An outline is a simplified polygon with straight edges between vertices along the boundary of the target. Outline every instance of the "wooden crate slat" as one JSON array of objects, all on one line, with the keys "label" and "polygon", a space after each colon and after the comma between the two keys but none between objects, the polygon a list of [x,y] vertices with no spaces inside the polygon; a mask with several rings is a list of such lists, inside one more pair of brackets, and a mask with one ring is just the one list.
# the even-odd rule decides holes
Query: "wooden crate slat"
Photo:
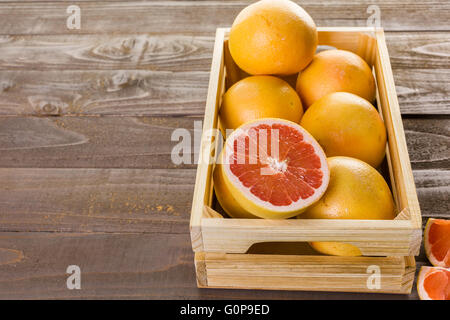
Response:
[{"label": "wooden crate slat", "polygon": [[388,142],[390,150],[391,162],[397,185],[397,193],[400,197],[401,210],[407,207],[411,215],[411,221],[414,228],[421,230],[421,215],[413,176],[400,112],[391,66],[383,32],[378,30],[376,33],[377,42],[376,57],[375,63],[376,65],[375,70],[378,92],[382,101],[381,105],[381,109],[388,133]]},{"label": "wooden crate slat", "polygon": [[[412,231],[411,221],[407,220],[386,221],[382,220],[330,220],[298,219],[280,220],[252,219],[227,219],[207,218],[201,220],[203,247],[193,247],[195,251],[241,253],[245,253],[253,244],[261,242],[291,242],[314,241],[337,241],[350,243],[359,247],[363,254],[370,255],[396,255],[403,256],[418,252],[418,248],[415,244],[421,240],[421,233]],[[412,253],[411,245],[414,244]]]},{"label": "wooden crate slat", "polygon": [[[246,254],[196,253],[195,257],[197,272],[201,274],[198,280],[199,287],[218,288],[236,288],[278,290],[336,291],[357,292],[372,292],[405,293],[410,292],[413,280],[411,276],[412,266],[414,259],[408,258],[406,262],[404,257],[379,258],[371,257],[355,257],[301,256],[291,256]],[[367,281],[370,274],[367,269],[371,266],[378,266],[381,272],[380,289],[368,289]]]},{"label": "wooden crate slat", "polygon": [[211,178],[212,164],[209,157],[213,145],[212,136],[207,135],[212,133],[212,130],[217,122],[218,110],[212,107],[218,104],[222,93],[224,89],[224,70],[223,45],[225,34],[224,30],[219,28],[216,33],[216,40],[215,44],[209,83],[204,119],[202,140],[195,184],[191,214],[190,226],[192,245],[199,248],[203,248],[203,243],[201,231],[201,220],[203,212],[203,204],[211,200]]}]

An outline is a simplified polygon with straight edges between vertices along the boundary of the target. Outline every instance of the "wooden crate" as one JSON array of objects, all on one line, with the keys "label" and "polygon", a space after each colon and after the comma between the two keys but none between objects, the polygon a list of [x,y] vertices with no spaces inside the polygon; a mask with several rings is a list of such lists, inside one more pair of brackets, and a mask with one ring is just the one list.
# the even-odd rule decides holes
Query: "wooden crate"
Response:
[{"label": "wooden crate", "polygon": [[[227,40],[229,29],[223,28],[217,30],[205,114],[202,139],[190,223],[192,245],[195,255],[198,284],[202,287],[250,288],[271,289],[386,292],[405,293],[411,290],[415,267],[413,255],[418,255],[422,237],[421,216],[406,144],[404,132],[388,53],[382,28],[319,28],[319,44],[349,50],[359,55],[373,68],[377,86],[377,106],[387,128],[388,140],[386,151],[387,172],[398,213],[396,220],[366,220],[296,219],[278,220],[256,219],[227,219],[214,209],[214,196],[212,174],[214,161],[204,161],[209,156],[214,159],[218,141],[212,130],[218,128],[218,111],[223,93],[230,86],[247,75],[237,67],[228,51]],[[336,257],[307,254],[293,255],[246,253],[252,245],[267,242],[287,243],[308,241],[337,241],[356,245],[361,251],[364,257]],[[366,283],[368,277],[367,268],[372,265],[380,266],[382,274],[382,285],[380,289],[368,289]]]}]

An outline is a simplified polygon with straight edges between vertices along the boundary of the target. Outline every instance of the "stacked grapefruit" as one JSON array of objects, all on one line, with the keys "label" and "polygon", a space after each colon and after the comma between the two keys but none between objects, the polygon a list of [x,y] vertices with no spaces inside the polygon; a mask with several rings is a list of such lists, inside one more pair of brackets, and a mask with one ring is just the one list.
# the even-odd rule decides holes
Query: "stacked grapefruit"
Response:
[{"label": "stacked grapefruit", "polygon": [[[384,159],[387,137],[384,122],[373,105],[376,89],[371,69],[367,62],[355,53],[344,50],[326,50],[317,54],[318,35],[315,23],[308,13],[290,0],[261,0],[247,7],[238,14],[230,31],[228,47],[233,60],[248,76],[233,84],[223,96],[219,112],[219,122],[226,141],[215,166],[213,175],[216,198],[226,213],[232,218],[250,218],[283,219],[295,217],[303,219],[394,219],[396,211],[391,191],[383,177],[377,170]],[[330,242],[317,242],[310,245],[323,254],[350,256],[361,255],[359,249],[349,244]],[[296,79],[296,84],[288,83],[285,79]]]}]

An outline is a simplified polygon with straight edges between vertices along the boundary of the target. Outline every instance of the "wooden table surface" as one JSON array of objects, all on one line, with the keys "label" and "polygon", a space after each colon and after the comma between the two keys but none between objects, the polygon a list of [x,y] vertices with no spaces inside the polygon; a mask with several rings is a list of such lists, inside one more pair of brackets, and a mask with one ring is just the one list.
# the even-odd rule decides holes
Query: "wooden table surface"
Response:
[{"label": "wooden table surface", "polygon": [[[196,169],[195,165],[174,165],[171,160],[171,134],[175,128],[187,128],[193,133],[195,121],[202,121],[204,110],[215,28],[230,26],[235,16],[250,1],[16,1],[0,0],[0,299],[39,298],[215,299],[220,298],[283,299],[417,299],[415,288],[410,296],[397,295],[197,289],[188,226]],[[382,0],[378,1],[334,0],[323,1],[305,0],[300,2],[320,26],[366,26],[368,5],[378,5],[381,11],[381,24],[385,29],[424,223],[430,217],[450,217],[449,197],[450,193],[450,1]],[[81,7],[81,30],[71,30],[66,27],[67,7],[73,3]],[[81,290],[68,290],[66,269],[70,264],[81,267]],[[418,265],[428,264],[422,250]]]}]

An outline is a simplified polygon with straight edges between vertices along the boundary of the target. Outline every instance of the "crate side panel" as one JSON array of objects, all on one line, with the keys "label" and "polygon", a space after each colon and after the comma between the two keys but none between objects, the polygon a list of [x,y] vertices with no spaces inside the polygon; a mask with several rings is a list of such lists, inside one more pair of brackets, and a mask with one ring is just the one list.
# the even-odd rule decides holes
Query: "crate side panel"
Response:
[{"label": "crate side panel", "polygon": [[[291,290],[337,291],[356,292],[381,292],[402,293],[404,283],[405,265],[404,258],[400,257],[383,258],[367,257],[339,257],[317,256],[244,255],[238,254],[217,254],[205,253],[204,258],[208,276],[208,287],[232,288]],[[375,278],[380,275],[378,283]]]},{"label": "crate side panel", "polygon": [[192,246],[194,251],[203,251],[203,241],[201,231],[201,221],[203,213],[203,207],[210,199],[212,179],[211,175],[212,165],[209,160],[213,143],[213,138],[212,134],[217,120],[218,105],[224,81],[224,62],[223,51],[224,35],[225,31],[219,28],[216,33],[216,38],[213,56],[205,113],[201,143],[198,164],[191,214],[190,227]]}]

